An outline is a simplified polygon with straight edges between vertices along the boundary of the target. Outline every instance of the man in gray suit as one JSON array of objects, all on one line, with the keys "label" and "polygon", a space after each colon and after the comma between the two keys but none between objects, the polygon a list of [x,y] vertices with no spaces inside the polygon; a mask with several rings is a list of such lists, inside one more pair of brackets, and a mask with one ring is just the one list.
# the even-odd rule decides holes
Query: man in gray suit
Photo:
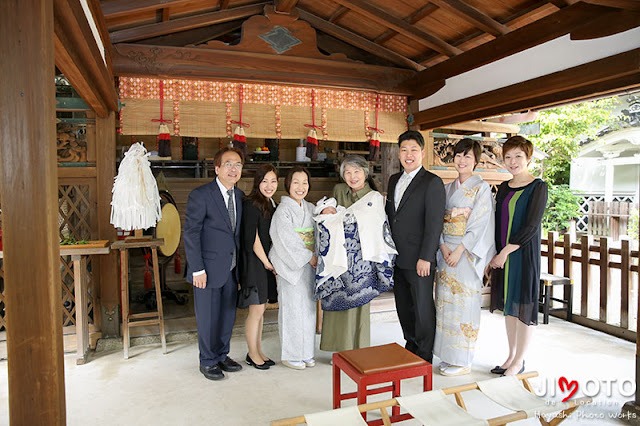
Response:
[{"label": "man in gray suit", "polygon": [[242,152],[236,148],[225,147],[216,153],[214,160],[216,180],[193,190],[188,197],[185,220],[184,243],[187,260],[187,280],[194,285],[194,301],[198,333],[200,370],[207,379],[219,380],[225,377],[223,371],[231,372],[242,370],[241,365],[228,357],[229,347],[236,310],[238,273],[236,266],[239,243],[240,225],[243,192],[235,187],[241,176],[243,161]]},{"label": "man in gray suit", "polygon": [[399,156],[403,171],[390,177],[389,181],[386,208],[392,234],[398,253],[394,270],[394,291],[398,316],[402,327],[407,349],[429,362],[432,362],[435,328],[435,310],[433,294],[436,254],[443,225],[446,198],[442,180],[437,176],[425,170],[422,164],[425,153],[423,136],[418,131],[407,131],[399,136],[398,141],[400,147]]}]

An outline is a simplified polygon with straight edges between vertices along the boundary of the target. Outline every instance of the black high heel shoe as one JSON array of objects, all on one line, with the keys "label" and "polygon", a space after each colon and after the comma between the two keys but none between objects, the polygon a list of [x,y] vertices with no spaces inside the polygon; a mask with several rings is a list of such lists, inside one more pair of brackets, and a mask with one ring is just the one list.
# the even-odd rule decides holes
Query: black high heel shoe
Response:
[{"label": "black high heel shoe", "polygon": [[491,373],[499,375],[505,374],[503,373],[507,370],[504,368],[499,367],[501,366],[497,366],[490,370]]},{"label": "black high heel shoe", "polygon": [[269,366],[275,366],[276,363],[272,360],[270,359],[268,359],[264,361],[265,364]]},{"label": "black high heel shoe", "polygon": [[[523,363],[522,367],[518,373],[515,374],[522,374],[525,370],[525,362],[523,359]],[[503,374],[502,372],[501,376],[505,376],[504,372]],[[505,370],[506,372],[506,369]]]},{"label": "black high heel shoe", "polygon": [[262,370],[266,370],[270,368],[270,366],[265,362],[262,364],[257,364],[253,361],[249,355],[248,353],[245,360],[248,365],[252,366],[257,369]]}]

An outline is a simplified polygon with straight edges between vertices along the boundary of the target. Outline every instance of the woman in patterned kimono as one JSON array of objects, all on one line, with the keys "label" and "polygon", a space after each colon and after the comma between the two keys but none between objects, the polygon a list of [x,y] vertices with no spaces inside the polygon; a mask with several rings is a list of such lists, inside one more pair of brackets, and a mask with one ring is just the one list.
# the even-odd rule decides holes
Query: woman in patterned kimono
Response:
[{"label": "woman in patterned kimono", "polygon": [[481,291],[485,268],[495,253],[494,234],[493,199],[489,185],[479,176],[473,174],[481,154],[481,147],[478,141],[466,138],[458,142],[454,149],[454,165],[459,175],[457,179],[445,185],[446,197],[446,211],[442,236],[437,257],[436,294],[436,331],[434,347],[434,354],[441,359],[440,369],[441,375],[452,376],[470,374],[480,324],[481,306]]},{"label": "woman in patterned kimono", "polygon": [[310,173],[304,168],[296,165],[286,176],[284,184],[289,196],[283,196],[280,203],[272,217],[270,232],[272,243],[269,258],[277,275],[277,283],[279,307],[278,321],[282,353],[281,357],[283,365],[295,369],[302,369],[315,366],[314,354],[315,344],[316,305],[314,299],[315,269],[317,261],[314,251],[314,234],[313,205],[304,199],[310,188]]},{"label": "woman in patterned kimono", "polygon": [[509,348],[509,354],[505,362],[490,371],[495,374],[513,375],[523,372],[525,368],[524,357],[533,333],[533,325],[537,325],[541,254],[541,222],[546,207],[548,191],[546,183],[530,174],[528,170],[528,165],[533,154],[533,144],[522,136],[515,136],[508,139],[503,146],[503,158],[508,171],[513,175],[512,179],[501,184],[496,195],[495,228],[495,241],[498,252],[489,264],[493,269],[491,283],[491,312],[496,309],[504,311]]},{"label": "woman in patterned kimono", "polygon": [[[384,199],[369,176],[369,164],[362,156],[349,156],[341,163],[340,174],[345,182],[334,186],[333,195],[341,210],[331,216],[324,214],[317,216],[319,264],[316,273],[316,297],[321,300],[323,315],[320,349],[327,351],[341,351],[361,348],[370,346],[370,301],[381,293],[391,290],[393,286],[393,268],[396,251],[390,232],[384,208]],[[337,256],[331,256],[338,251],[342,253]]]}]

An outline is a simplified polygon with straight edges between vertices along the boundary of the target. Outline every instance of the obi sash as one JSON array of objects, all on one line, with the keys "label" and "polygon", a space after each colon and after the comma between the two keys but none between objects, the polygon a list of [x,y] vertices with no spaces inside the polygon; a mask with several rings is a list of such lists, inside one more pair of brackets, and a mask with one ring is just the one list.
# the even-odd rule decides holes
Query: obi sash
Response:
[{"label": "obi sash", "polygon": [[446,213],[444,217],[443,234],[453,236],[463,236],[466,228],[467,222],[467,218],[462,214],[452,217],[450,213]]}]

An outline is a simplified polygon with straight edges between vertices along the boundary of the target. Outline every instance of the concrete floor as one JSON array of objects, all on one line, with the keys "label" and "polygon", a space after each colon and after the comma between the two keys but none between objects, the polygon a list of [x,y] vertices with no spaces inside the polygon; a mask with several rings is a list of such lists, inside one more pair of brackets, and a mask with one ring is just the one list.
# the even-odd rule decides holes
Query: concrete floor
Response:
[{"label": "concrete floor", "polygon": [[[67,423],[73,425],[263,425],[271,420],[331,409],[331,379],[330,352],[316,351],[317,367],[300,371],[291,370],[279,364],[267,371],[259,371],[245,365],[241,372],[228,374],[225,380],[218,382],[207,381],[199,372],[197,342],[170,342],[168,354],[162,355],[159,343],[131,348],[131,358],[124,361],[121,350],[92,353],[89,364],[76,366],[74,354],[65,355]],[[552,400],[560,400],[566,395],[558,390],[557,381],[562,376],[579,382],[578,397],[585,392],[593,395],[599,386],[594,405],[581,408],[562,424],[623,424],[609,416],[617,416],[623,403],[634,398],[622,395],[618,388],[618,383],[627,380],[622,393],[628,395],[633,389],[635,344],[553,318],[549,325],[538,325],[526,363],[528,371],[539,371],[542,377],[532,380],[540,393]],[[471,376],[447,377],[434,373],[433,382],[436,389],[492,378],[488,370],[506,358],[506,340],[503,316],[483,311],[476,356]],[[394,311],[372,314],[372,344],[405,343]],[[469,411],[477,416],[488,418],[508,413],[473,391],[463,395]],[[8,425],[7,361],[0,361],[0,425]],[[272,329],[264,334],[264,352],[275,360],[281,359],[278,333]],[[240,333],[232,338],[230,356],[241,362],[246,354],[246,345]],[[403,382],[402,393],[406,395],[421,392],[421,380],[411,379]],[[343,380],[343,389],[356,389],[346,376]],[[613,381],[612,392],[608,395],[603,381]],[[540,424],[530,418],[517,424]],[[401,424],[417,424],[410,420]],[[385,394],[376,399],[386,399]]]}]

